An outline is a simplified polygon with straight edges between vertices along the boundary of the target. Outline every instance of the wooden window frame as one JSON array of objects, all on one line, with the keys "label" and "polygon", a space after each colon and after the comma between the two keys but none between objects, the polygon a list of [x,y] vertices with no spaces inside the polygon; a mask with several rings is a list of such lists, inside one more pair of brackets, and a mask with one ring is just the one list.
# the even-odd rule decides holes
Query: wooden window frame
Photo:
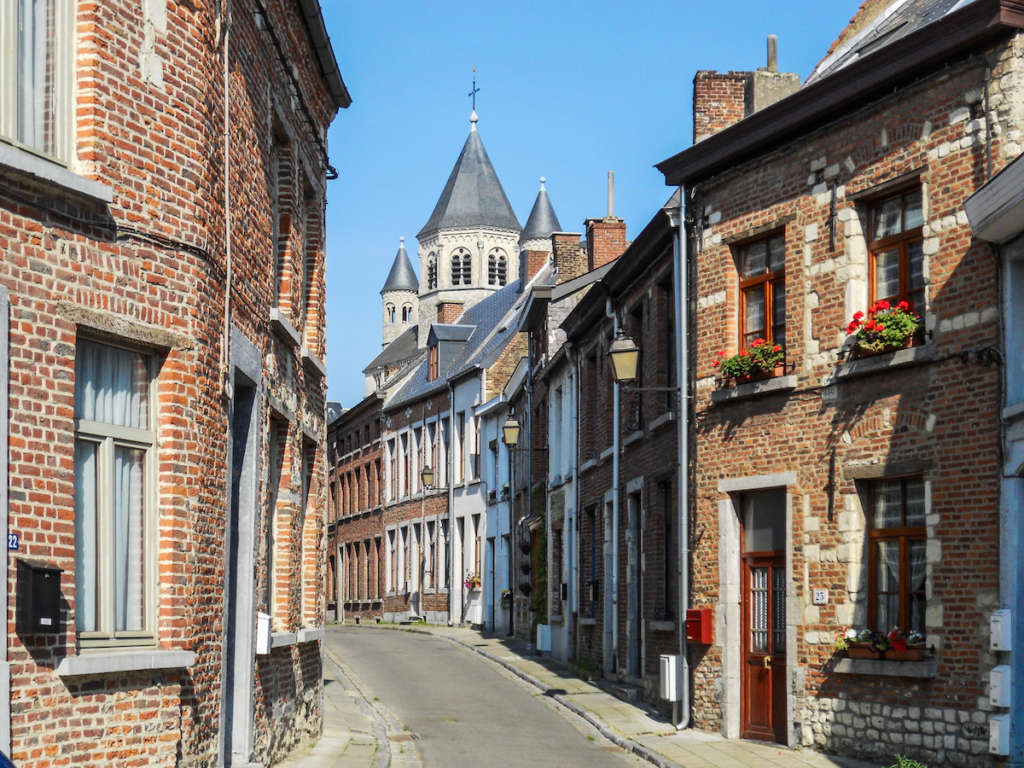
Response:
[{"label": "wooden window frame", "polygon": [[[927,526],[904,526],[890,528],[876,529],[873,524],[874,506],[876,487],[880,482],[899,481],[901,492],[901,521],[906,523],[906,481],[913,480],[925,481],[919,474],[906,476],[885,478],[869,481],[866,485],[867,511],[865,516],[868,542],[868,627],[880,632],[889,632],[893,627],[879,628],[875,626],[877,619],[877,564],[876,543],[883,541],[897,541],[899,545],[899,629],[910,631],[910,566],[908,546],[911,541],[920,541],[927,542]],[[927,607],[926,588],[921,593]]]},{"label": "wooden window frame", "polygon": [[[887,190],[885,194],[863,201],[866,218],[868,253],[868,281],[869,306],[880,300],[887,300],[893,305],[902,300],[910,300],[910,268],[908,245],[914,242],[923,241],[924,202],[922,190],[922,225],[910,230],[905,229],[906,206],[905,199],[907,192],[921,188],[920,180],[915,181],[892,190]],[[897,295],[883,296],[876,296],[876,257],[879,252],[894,249],[899,251],[898,290]],[[901,233],[884,238],[875,239],[874,232],[873,210],[894,198],[898,198],[901,203]],[[915,307],[915,311],[924,318],[924,307]]]},{"label": "wooden window frame", "polygon": [[[781,283],[784,287],[786,274],[785,265],[781,271],[775,272],[770,271],[770,250],[766,253],[764,274],[747,278],[743,278],[745,250],[761,242],[767,243],[775,238],[781,238],[783,242],[783,263],[785,264],[786,241],[784,229],[770,232],[734,245],[738,279],[738,350],[747,349],[746,338],[746,299],[747,291],[755,286],[764,285],[765,324],[760,335],[770,346],[776,343],[772,319],[776,283]],[[784,328],[786,324],[784,316],[783,323]],[[785,346],[782,351],[785,355]]]}]

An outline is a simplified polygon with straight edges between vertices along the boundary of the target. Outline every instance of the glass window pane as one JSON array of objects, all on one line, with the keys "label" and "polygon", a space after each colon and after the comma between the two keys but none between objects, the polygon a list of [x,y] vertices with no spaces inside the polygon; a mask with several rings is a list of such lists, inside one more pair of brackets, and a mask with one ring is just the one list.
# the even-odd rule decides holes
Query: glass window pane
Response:
[{"label": "glass window pane", "polygon": [[50,155],[56,154],[56,124],[57,106],[56,102],[58,70],[56,64],[56,0],[18,0],[17,7],[17,98],[15,109],[17,114],[16,139],[22,143]]},{"label": "glass window pane", "polygon": [[748,245],[743,250],[743,256],[742,273],[745,278],[761,275],[765,273],[766,267],[767,245],[765,241],[761,241]]},{"label": "glass window pane", "polygon": [[901,233],[901,214],[902,202],[900,197],[895,197],[879,204],[872,209],[872,239],[880,239]]},{"label": "glass window pane", "polygon": [[785,637],[786,633],[785,578],[785,568],[777,567],[772,569],[772,614],[773,654],[781,656],[785,655],[786,647]]},{"label": "glass window pane", "polygon": [[875,264],[875,300],[896,296],[899,290],[899,249],[890,249],[874,254]]},{"label": "glass window pane", "polygon": [[784,270],[785,266],[785,242],[784,237],[780,236],[769,239],[768,243],[769,257],[769,271],[776,272],[780,272]]},{"label": "glass window pane", "polygon": [[141,631],[144,627],[144,540],[143,529],[144,507],[144,473],[145,451],[116,445],[114,459],[114,508],[113,512],[115,624],[115,631]]},{"label": "glass window pane", "polygon": [[899,590],[899,542],[895,540],[876,541],[876,587],[879,593],[893,592]]},{"label": "glass window pane", "polygon": [[910,599],[910,623],[909,630],[918,632],[925,635],[925,598],[923,594],[913,594]]},{"label": "glass window pane", "polygon": [[784,551],[786,546],[786,494],[782,489],[749,494],[744,497],[744,552]]},{"label": "glass window pane", "polygon": [[768,586],[768,568],[764,567],[751,568],[751,582],[750,586],[751,614],[750,620],[751,628],[751,649],[757,651],[768,652],[768,605],[769,601]]},{"label": "glass window pane", "polygon": [[905,504],[906,516],[905,525],[909,527],[925,526],[925,508],[924,483],[921,478],[910,478],[905,481],[905,489],[906,497]]},{"label": "glass window pane", "polygon": [[907,193],[904,198],[904,231],[914,229],[923,225],[922,195],[920,187]]},{"label": "glass window pane", "polygon": [[76,545],[75,558],[76,614],[77,627],[80,632],[97,631],[97,607],[99,596],[98,533],[98,483],[99,443],[76,439],[74,464],[75,470],[75,533]]},{"label": "glass window pane", "polygon": [[764,335],[765,321],[764,284],[744,290],[744,335]]},{"label": "glass window pane", "polygon": [[785,301],[786,293],[784,280],[777,280],[772,283],[773,296],[772,319],[773,325],[781,325],[785,323]]},{"label": "glass window pane", "polygon": [[121,426],[148,429],[149,403],[149,381],[147,357],[140,353],[80,339],[76,353],[76,417]]},{"label": "glass window pane", "polygon": [[899,598],[897,594],[878,594],[876,601],[876,621],[875,630],[881,632],[888,632],[898,627],[899,621],[899,615],[898,604]]},{"label": "glass window pane", "polygon": [[907,244],[907,248],[909,267],[909,287],[911,291],[919,290],[924,286],[923,265],[924,260],[923,253],[923,240],[916,240]]},{"label": "glass window pane", "polygon": [[895,527],[900,527],[902,523],[901,498],[901,484],[899,480],[888,480],[874,483],[872,496],[873,508],[872,527],[877,529]]}]

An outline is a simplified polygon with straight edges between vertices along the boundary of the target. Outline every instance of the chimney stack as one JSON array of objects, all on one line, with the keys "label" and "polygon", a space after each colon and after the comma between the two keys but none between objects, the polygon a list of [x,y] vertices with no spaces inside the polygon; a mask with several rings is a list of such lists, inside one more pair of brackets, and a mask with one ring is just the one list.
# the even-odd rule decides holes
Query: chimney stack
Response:
[{"label": "chimney stack", "polygon": [[607,217],[610,218],[614,217],[614,171],[609,169],[607,176],[607,197],[608,201],[607,210]]},{"label": "chimney stack", "polygon": [[725,73],[703,70],[696,73],[694,80],[693,108],[694,112],[694,141],[698,142],[727,128],[748,116],[796,92],[802,86],[799,74],[778,72],[778,38],[774,34],[767,37],[767,66],[752,72],[732,71]]}]

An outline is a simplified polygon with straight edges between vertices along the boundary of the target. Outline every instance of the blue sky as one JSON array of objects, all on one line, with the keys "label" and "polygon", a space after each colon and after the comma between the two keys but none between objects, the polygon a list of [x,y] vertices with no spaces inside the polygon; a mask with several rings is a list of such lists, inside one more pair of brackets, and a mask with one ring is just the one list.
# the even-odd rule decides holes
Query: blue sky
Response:
[{"label": "blue sky", "polygon": [[582,231],[583,219],[606,212],[606,172],[616,171],[615,214],[626,219],[628,238],[635,236],[671,194],[653,164],[691,145],[692,78],[698,69],[749,70],[764,65],[767,34],[779,35],[779,68],[806,77],[857,8],[860,0],[718,0],[714,2],[607,2],[603,0],[497,3],[321,0],[328,31],[354,103],[338,115],[329,133],[330,157],[341,178],[328,183],[327,299],[329,398],[350,407],[363,398],[362,368],[380,351],[380,291],[402,235],[418,270],[415,235],[427,220],[467,136],[472,68],[477,67],[479,131],[521,224],[526,219],[543,175],[559,220],[566,231]]}]

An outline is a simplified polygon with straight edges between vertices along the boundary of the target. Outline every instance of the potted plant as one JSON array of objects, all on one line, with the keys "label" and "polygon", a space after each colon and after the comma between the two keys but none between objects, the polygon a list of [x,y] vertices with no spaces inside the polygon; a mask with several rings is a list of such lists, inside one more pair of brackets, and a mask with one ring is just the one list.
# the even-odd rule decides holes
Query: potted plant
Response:
[{"label": "potted plant", "polygon": [[865,628],[861,629],[848,628],[836,641],[836,649],[846,652],[847,656],[852,659],[879,659],[888,647],[887,636]]},{"label": "potted plant", "polygon": [[724,378],[731,379],[737,384],[777,376],[783,374],[785,354],[783,347],[778,344],[768,344],[762,337],[753,341],[747,349],[742,349],[735,355],[731,356],[724,350],[719,351],[712,365],[718,369]]},{"label": "potted plant", "polygon": [[853,351],[860,357],[883,353],[911,346],[921,326],[921,317],[914,312],[913,305],[907,301],[900,301],[894,306],[884,299],[869,306],[867,317],[863,312],[857,311],[846,328],[847,334],[853,336]]},{"label": "potted plant", "polygon": [[501,589],[501,604],[506,607],[511,604],[512,600],[512,593],[510,589]]},{"label": "potted plant", "polygon": [[905,632],[898,629],[894,629],[887,634],[888,648],[885,653],[886,660],[909,661],[919,661],[924,659],[926,653],[925,638],[921,633],[914,631]]},{"label": "potted plant", "polygon": [[465,587],[470,590],[478,590],[481,586],[481,579],[479,574],[475,574],[468,575],[464,583]]}]

